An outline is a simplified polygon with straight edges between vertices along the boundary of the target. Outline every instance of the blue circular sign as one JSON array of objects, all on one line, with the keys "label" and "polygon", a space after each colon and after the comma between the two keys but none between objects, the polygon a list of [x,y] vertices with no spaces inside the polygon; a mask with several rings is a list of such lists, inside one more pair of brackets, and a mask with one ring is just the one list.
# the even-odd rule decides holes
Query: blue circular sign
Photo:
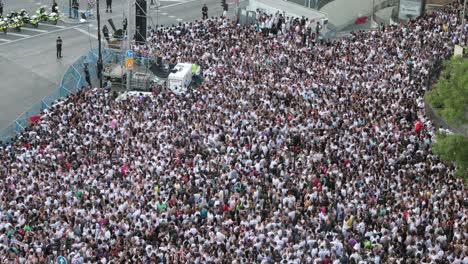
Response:
[{"label": "blue circular sign", "polygon": [[133,55],[133,50],[127,50],[126,55],[127,58],[132,58],[134,54]]},{"label": "blue circular sign", "polygon": [[57,264],[67,264],[67,262],[66,258],[62,256],[58,256],[57,259]]}]

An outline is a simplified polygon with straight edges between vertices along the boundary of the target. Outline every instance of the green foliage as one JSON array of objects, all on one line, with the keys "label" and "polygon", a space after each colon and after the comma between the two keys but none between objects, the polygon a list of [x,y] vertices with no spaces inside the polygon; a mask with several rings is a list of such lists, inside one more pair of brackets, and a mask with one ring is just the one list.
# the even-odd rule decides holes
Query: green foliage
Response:
[{"label": "green foliage", "polygon": [[444,133],[438,133],[436,141],[432,147],[434,154],[438,155],[442,160],[449,163],[453,162],[457,168],[456,175],[460,177],[467,178],[468,176],[468,138],[462,135],[458,134],[448,135]]},{"label": "green foliage", "polygon": [[426,93],[426,100],[442,118],[452,124],[461,125],[468,123],[468,59],[459,58],[455,58],[444,62],[444,70],[432,90]]}]

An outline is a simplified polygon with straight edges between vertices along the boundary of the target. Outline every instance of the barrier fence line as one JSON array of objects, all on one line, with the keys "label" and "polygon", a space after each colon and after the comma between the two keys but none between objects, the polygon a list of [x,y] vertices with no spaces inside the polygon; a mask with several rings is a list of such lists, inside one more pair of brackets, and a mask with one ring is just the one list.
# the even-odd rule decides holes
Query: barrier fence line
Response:
[{"label": "barrier fence line", "polygon": [[[5,128],[0,131],[0,141],[6,143],[11,142],[17,134],[24,130],[29,124],[30,117],[40,114],[42,110],[47,109],[56,101],[76,91],[81,89],[84,76],[83,70],[85,61],[88,65],[90,73],[97,73],[97,57],[94,50],[90,50],[83,56],[82,56],[67,68],[59,85],[54,91],[33,105],[14,120]],[[104,50],[104,54],[109,55],[109,52]]]}]

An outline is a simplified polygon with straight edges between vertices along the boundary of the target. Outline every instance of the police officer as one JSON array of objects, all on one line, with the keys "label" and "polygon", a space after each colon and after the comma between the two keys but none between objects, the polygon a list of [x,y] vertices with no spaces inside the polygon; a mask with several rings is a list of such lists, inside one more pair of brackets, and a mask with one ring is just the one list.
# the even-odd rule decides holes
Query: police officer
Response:
[{"label": "police officer", "polygon": [[204,6],[202,8],[202,14],[203,20],[207,19],[208,17],[208,8],[206,4],[204,4]]},{"label": "police officer", "polygon": [[92,87],[90,76],[90,71],[89,73],[88,65],[85,65],[84,70],[85,75],[85,79],[88,84],[89,87]]},{"label": "police officer", "polygon": [[100,81],[101,80],[103,67],[103,63],[102,60],[98,60],[97,63],[97,77]]},{"label": "police officer", "polygon": [[52,9],[51,9],[53,13],[58,13],[58,5],[55,0],[54,0],[52,5]]},{"label": "police officer", "polygon": [[103,34],[105,38],[107,41],[107,42],[111,42],[110,41],[109,31],[106,25],[104,25],[103,28]]},{"label": "police officer", "polygon": [[59,36],[56,41],[57,57],[58,58],[62,58],[62,46],[63,42],[60,36]]},{"label": "police officer", "polygon": [[109,12],[109,10],[111,14],[112,12],[112,0],[106,0],[106,12]]},{"label": "police officer", "polygon": [[123,27],[123,31],[126,32],[128,23],[127,21],[127,17],[126,19],[125,17],[122,23]]},{"label": "police officer", "polygon": [[78,19],[79,17],[79,4],[77,0],[73,0],[72,6],[74,17],[74,19]]}]

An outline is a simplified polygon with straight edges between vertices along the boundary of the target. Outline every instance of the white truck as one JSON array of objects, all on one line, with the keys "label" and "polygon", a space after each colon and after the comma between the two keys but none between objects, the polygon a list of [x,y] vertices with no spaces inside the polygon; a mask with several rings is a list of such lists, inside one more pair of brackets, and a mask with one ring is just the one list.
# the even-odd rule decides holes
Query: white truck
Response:
[{"label": "white truck", "polygon": [[168,77],[167,85],[170,90],[176,94],[179,94],[186,91],[188,86],[191,84],[192,80],[192,64],[190,63],[178,63],[171,72]]}]

